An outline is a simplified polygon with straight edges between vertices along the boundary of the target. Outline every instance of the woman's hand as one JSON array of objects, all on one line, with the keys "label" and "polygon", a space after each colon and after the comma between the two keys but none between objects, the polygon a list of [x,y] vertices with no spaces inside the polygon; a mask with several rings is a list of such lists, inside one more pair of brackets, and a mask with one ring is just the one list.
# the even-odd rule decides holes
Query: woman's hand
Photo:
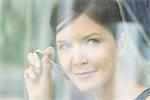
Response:
[{"label": "woman's hand", "polygon": [[28,61],[29,65],[28,70],[27,68],[24,74],[26,86],[29,98],[29,100],[51,100],[52,98],[52,80],[51,76],[52,64],[51,65],[50,60],[54,58],[54,49],[51,47],[47,48],[44,52],[44,55],[42,59],[39,59],[38,55],[34,52],[35,53],[29,53],[28,56]]}]

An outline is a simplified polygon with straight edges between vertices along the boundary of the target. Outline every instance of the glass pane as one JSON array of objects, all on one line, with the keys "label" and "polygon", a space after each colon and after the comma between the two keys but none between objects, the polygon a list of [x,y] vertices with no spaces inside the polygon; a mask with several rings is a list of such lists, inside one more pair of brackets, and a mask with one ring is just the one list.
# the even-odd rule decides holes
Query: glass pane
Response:
[{"label": "glass pane", "polygon": [[149,86],[150,88],[150,19],[150,13],[149,0],[0,0],[0,83],[0,100],[37,100],[37,98],[43,100],[96,100],[134,100],[132,99],[141,100],[146,100],[142,97],[148,97],[150,94]]}]

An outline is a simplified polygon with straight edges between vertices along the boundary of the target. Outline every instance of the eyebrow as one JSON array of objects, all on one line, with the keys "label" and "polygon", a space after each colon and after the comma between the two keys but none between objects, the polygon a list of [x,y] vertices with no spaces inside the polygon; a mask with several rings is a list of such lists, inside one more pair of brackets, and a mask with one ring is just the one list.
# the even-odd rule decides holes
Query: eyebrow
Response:
[{"label": "eyebrow", "polygon": [[59,40],[55,42],[62,43],[68,43],[69,41],[62,40]]},{"label": "eyebrow", "polygon": [[92,33],[84,37],[83,40],[86,39],[87,39],[92,36],[99,35],[97,36],[102,36],[98,33],[94,32],[95,33]]},{"label": "eyebrow", "polygon": [[[96,35],[101,36],[99,33],[93,32],[95,33],[92,33],[88,35],[85,36],[85,38],[84,36],[82,40],[88,39],[89,37],[94,36]],[[71,41],[62,40],[59,40],[55,42],[62,43],[67,43]]]}]

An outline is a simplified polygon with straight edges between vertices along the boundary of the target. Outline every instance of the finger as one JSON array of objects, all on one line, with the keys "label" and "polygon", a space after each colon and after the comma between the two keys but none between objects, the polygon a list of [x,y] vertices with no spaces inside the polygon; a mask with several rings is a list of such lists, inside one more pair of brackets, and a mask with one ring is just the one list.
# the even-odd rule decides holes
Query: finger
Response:
[{"label": "finger", "polygon": [[41,66],[41,62],[39,58],[38,58],[36,54],[32,53],[29,53],[28,56],[29,68],[30,68],[35,72],[39,74],[41,71],[42,73],[42,70],[40,66]]},{"label": "finger", "polygon": [[45,51],[44,49],[44,54],[49,55],[47,56],[51,59],[54,59],[55,57],[55,52],[53,48],[52,47],[48,47]]},{"label": "finger", "polygon": [[44,52],[40,50],[36,49],[38,50],[34,50],[34,54],[35,53],[38,55],[39,59],[42,59],[44,55]]},{"label": "finger", "polygon": [[38,68],[31,66],[29,66],[29,67],[37,77],[41,75],[42,73],[42,68]]},{"label": "finger", "polygon": [[33,56],[34,64],[36,68],[40,68],[41,66],[41,61],[36,53],[34,51]]},{"label": "finger", "polygon": [[28,57],[28,63],[30,67],[32,65],[33,67],[34,62],[32,58],[33,58],[33,53],[28,53],[27,59]]},{"label": "finger", "polygon": [[26,81],[31,80],[35,80],[36,79],[36,75],[35,74],[32,70],[33,69],[27,68],[29,69],[26,69],[24,73],[24,77]]},{"label": "finger", "polygon": [[50,73],[52,68],[52,65],[48,56],[49,55],[44,55],[42,59],[42,60],[43,73],[47,72],[45,73]]}]

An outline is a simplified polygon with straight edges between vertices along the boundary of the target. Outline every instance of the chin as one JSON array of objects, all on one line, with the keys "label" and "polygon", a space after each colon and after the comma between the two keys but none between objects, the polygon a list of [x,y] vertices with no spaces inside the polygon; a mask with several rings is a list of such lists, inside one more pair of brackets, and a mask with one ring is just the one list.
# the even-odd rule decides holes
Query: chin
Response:
[{"label": "chin", "polygon": [[[86,92],[93,92],[99,90],[101,90],[104,86],[105,85],[101,82],[94,81],[96,82],[98,83],[94,83],[93,81],[93,83],[92,82],[88,83],[84,84],[77,84],[76,87],[80,90]],[[89,84],[91,83],[92,83],[92,84]]]}]

